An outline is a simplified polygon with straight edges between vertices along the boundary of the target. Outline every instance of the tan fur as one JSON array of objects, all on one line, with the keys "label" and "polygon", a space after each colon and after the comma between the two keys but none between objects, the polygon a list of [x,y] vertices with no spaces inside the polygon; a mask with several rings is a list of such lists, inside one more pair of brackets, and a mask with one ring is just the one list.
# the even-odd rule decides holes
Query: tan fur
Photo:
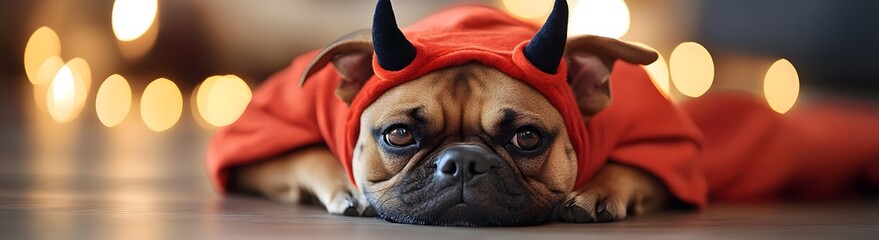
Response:
[{"label": "tan fur", "polygon": [[[294,203],[304,201],[306,197],[313,196],[323,204],[330,213],[342,214],[349,208],[350,200],[358,201],[358,206],[366,206],[365,201],[360,202],[363,198],[360,193],[349,182],[342,166],[325,146],[314,146],[303,148],[282,156],[251,165],[239,167],[236,171],[233,185],[239,189],[257,192],[276,201],[287,203]],[[365,209],[356,209],[359,213]]]}]

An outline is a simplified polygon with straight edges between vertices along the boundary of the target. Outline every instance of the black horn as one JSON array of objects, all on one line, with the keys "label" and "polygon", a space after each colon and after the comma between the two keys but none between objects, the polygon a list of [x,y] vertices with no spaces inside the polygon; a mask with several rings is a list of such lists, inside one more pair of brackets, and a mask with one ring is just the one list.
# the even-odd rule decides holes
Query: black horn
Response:
[{"label": "black horn", "polygon": [[535,67],[546,73],[555,74],[564,52],[567,37],[568,21],[568,6],[566,0],[556,0],[552,11],[545,23],[523,50],[526,57]]},{"label": "black horn", "polygon": [[416,58],[416,52],[414,46],[406,38],[398,27],[392,7],[389,0],[379,0],[376,7],[373,22],[372,33],[374,50],[379,64],[383,69],[394,71],[401,70],[410,64]]}]

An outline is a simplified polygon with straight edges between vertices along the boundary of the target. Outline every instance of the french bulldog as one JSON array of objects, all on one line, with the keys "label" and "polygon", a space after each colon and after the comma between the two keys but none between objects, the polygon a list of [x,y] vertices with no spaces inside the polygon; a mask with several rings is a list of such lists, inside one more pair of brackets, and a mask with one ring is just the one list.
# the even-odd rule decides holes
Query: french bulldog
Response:
[{"label": "french bulldog", "polygon": [[[375,216],[391,222],[418,224],[468,226],[517,226],[541,224],[556,220],[580,223],[607,222],[658,209],[669,204],[673,199],[661,181],[639,168],[608,161],[586,184],[575,188],[578,171],[578,159],[565,118],[551,101],[532,85],[484,62],[469,61],[439,68],[387,89],[363,109],[360,115],[349,175],[338,157],[328,146],[320,144],[294,149],[284,154],[229,169],[229,189],[253,192],[281,202],[301,202],[315,199],[331,213],[352,216]],[[617,60],[637,64],[649,64],[657,58],[657,53],[616,39],[596,36],[566,37],[568,3],[558,0],[547,22],[524,49],[524,54],[537,69],[546,69],[551,73],[564,63],[568,91],[572,92],[581,121],[587,121],[611,103],[609,76]],[[397,27],[389,1],[379,0],[372,30],[356,32],[338,39],[318,53],[303,71],[299,85],[310,84],[311,76],[329,65],[341,78],[334,93],[343,104],[352,104],[379,68],[396,71],[419,63],[413,59],[412,45]]]}]

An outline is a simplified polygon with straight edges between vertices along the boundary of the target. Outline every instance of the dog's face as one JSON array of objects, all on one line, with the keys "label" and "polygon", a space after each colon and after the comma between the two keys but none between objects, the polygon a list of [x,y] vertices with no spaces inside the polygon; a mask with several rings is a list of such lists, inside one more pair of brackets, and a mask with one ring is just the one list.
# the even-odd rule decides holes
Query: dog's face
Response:
[{"label": "dog's face", "polygon": [[545,222],[565,195],[572,189],[576,175],[576,157],[560,114],[541,94],[529,86],[494,69],[480,64],[473,63],[436,71],[387,91],[363,112],[353,166],[356,181],[370,203],[381,217],[395,222],[448,225],[527,225]]}]

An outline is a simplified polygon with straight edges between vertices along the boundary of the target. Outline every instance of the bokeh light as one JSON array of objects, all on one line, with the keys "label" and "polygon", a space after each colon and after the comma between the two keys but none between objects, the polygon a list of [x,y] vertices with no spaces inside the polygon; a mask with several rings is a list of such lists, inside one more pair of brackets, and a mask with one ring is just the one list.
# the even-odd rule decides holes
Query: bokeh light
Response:
[{"label": "bokeh light", "polygon": [[39,66],[38,70],[35,75],[35,78],[33,84],[35,85],[44,84],[48,84],[52,82],[55,78],[57,72],[65,63],[60,57],[56,56],[52,56],[47,59]]},{"label": "bokeh light", "polygon": [[771,66],[768,70],[764,79],[764,94],[768,103],[773,110],[779,113],[784,113],[791,109],[795,103],[798,97],[800,87],[798,74],[792,63],[785,59],[780,59],[771,65]]},{"label": "bokeh light", "polygon": [[211,76],[207,78],[197,87],[197,91],[195,92],[196,96],[195,95],[196,101],[196,107],[199,114],[202,119],[205,119],[205,116],[208,115],[207,110],[207,104],[210,91],[215,83],[224,76],[214,75],[216,76]]},{"label": "bokeh light", "polygon": [[[569,36],[587,35],[595,35],[613,38],[619,38],[623,36],[628,32],[630,25],[630,14],[626,3],[622,0],[580,0],[571,11],[571,18],[568,33]],[[543,2],[541,1],[528,1],[531,2]]]},{"label": "bokeh light", "polygon": [[80,114],[86,103],[90,90],[92,80],[91,75],[91,69],[87,61],[81,58],[75,58],[67,62],[67,65],[72,73],[74,78],[74,94],[73,109],[70,118],[75,119]]},{"label": "bokeh light", "polygon": [[176,85],[171,81],[164,78],[159,78],[150,83],[145,89],[140,104],[140,111],[142,119],[148,128],[154,131],[159,132],[169,129],[177,123],[182,113],[182,94]]},{"label": "bokeh light", "polygon": [[521,0],[503,0],[503,5],[508,12],[513,15],[521,18],[530,19],[538,19],[547,15],[551,10],[553,6],[552,1]]},{"label": "bokeh light", "polygon": [[632,44],[646,48],[658,53],[658,59],[654,62],[644,67],[650,75],[654,83],[659,90],[668,98],[670,93],[670,87],[669,72],[667,63],[662,54],[652,47],[648,45],[641,43],[636,42],[632,42]]},{"label": "bokeh light", "polygon": [[[52,57],[60,57],[61,46],[59,37],[53,30],[44,26],[37,29],[30,37],[26,45],[24,53],[24,65],[26,74],[31,83],[36,84],[41,83],[37,78],[37,73],[46,60]],[[43,82],[46,83],[51,80],[51,78]]]},{"label": "bokeh light", "polygon": [[55,79],[58,72],[64,65],[63,60],[57,56],[52,56],[45,61],[39,68],[36,74],[36,79],[33,86],[35,105],[41,110],[47,110],[47,96],[49,92],[49,86],[53,81]]},{"label": "bokeh light", "polygon": [[76,85],[74,79],[74,75],[69,66],[65,65],[58,71],[54,79],[49,86],[49,92],[47,95],[47,108],[53,120],[60,123],[67,122],[70,120],[74,110]]},{"label": "bokeh light", "polygon": [[198,101],[198,97],[201,87],[204,84],[202,83],[196,85],[191,94],[189,103],[190,105],[191,114],[196,123],[200,126],[205,129],[212,129],[215,127],[208,123],[201,115],[199,108]]},{"label": "bokeh light", "polygon": [[84,89],[90,89],[92,81],[91,80],[91,70],[90,66],[87,61],[81,58],[75,58],[69,61],[65,64],[70,67],[72,71],[76,74],[80,74],[81,79],[79,79],[83,85]]},{"label": "bokeh light", "polygon": [[[130,41],[117,41],[120,52],[122,56],[128,59],[138,59],[144,56],[149,53],[152,48],[155,44],[159,32],[160,24],[153,24],[153,26],[148,28],[148,30],[141,36],[138,39]],[[158,22],[160,17],[158,15],[155,21]]]},{"label": "bokeh light", "polygon": [[700,44],[693,42],[685,42],[677,46],[673,51],[669,60],[669,69],[672,83],[682,94],[691,97],[698,97],[708,91],[712,84],[714,79],[714,64],[709,52]]},{"label": "bokeh light", "polygon": [[125,78],[117,74],[114,74],[107,78],[98,89],[95,101],[96,113],[98,118],[102,124],[108,127],[116,126],[124,120],[130,111],[132,99],[132,94],[130,86]]},{"label": "bokeh light", "polygon": [[120,41],[131,41],[137,39],[146,33],[149,28],[153,25],[156,18],[158,8],[158,4],[157,0],[115,0],[112,11],[112,28],[115,35]]},{"label": "bokeh light", "polygon": [[224,76],[213,76],[206,79],[198,88],[196,95],[196,103],[200,117],[213,126],[226,126],[236,121],[241,115],[252,98],[252,92],[248,85],[240,78],[234,75],[228,75]]}]

